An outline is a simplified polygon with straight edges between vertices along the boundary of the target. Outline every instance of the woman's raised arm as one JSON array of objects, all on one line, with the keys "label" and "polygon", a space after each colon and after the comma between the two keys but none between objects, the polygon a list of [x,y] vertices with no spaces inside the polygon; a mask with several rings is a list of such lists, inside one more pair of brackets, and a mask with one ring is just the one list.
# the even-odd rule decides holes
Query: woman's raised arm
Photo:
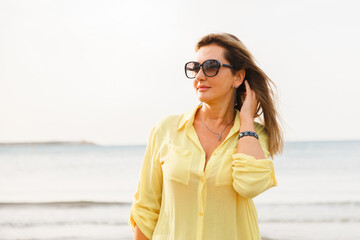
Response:
[{"label": "woman's raised arm", "polygon": [[251,136],[240,138],[241,142],[239,141],[238,153],[233,154],[233,167],[232,165],[233,173],[233,186],[236,191],[241,197],[250,199],[270,188],[277,185],[277,182],[275,176],[273,162],[269,159],[268,144],[268,137],[266,129],[263,125],[257,123],[253,129],[246,129],[254,131],[258,134],[259,140]]}]

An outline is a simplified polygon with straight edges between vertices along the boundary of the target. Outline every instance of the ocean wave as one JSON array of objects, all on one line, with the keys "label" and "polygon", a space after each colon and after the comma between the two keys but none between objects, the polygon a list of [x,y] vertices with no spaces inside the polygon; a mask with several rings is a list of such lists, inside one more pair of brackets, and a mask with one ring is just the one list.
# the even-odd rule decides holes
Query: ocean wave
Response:
[{"label": "ocean wave", "polygon": [[48,207],[52,208],[56,207],[56,208],[60,207],[67,208],[76,208],[97,207],[101,207],[122,206],[131,206],[131,202],[111,202],[101,201],[103,202],[97,201],[56,201],[52,202],[0,202],[0,208],[19,207]]},{"label": "ocean wave", "polygon": [[341,223],[360,222],[360,201],[344,201],[342,202],[319,202],[297,203],[256,204],[259,215],[259,222],[275,223],[277,222],[286,223]]},{"label": "ocean wave", "polygon": [[312,219],[268,219],[262,220],[264,219],[259,219],[259,222],[262,223],[355,223],[360,222],[360,218],[355,218],[357,217],[353,218],[338,218],[330,219],[326,218],[320,219],[322,218]]},{"label": "ocean wave", "polygon": [[[43,227],[56,226],[54,227],[69,226],[85,226],[83,225],[92,226],[125,226],[129,223],[125,221],[89,221],[83,220],[85,221],[50,221],[28,222],[4,222],[0,223],[0,228],[26,228],[39,227],[39,226]],[[343,224],[350,223],[360,223],[360,218],[342,218],[340,219],[267,219],[265,220],[259,219],[259,223],[345,223]]]},{"label": "ocean wave", "polygon": [[[74,207],[78,208],[85,207],[94,207],[117,206],[131,206],[131,202],[104,201],[53,201],[51,202],[0,202],[0,208],[7,207],[67,207]],[[263,207],[285,207],[320,206],[338,207],[347,206],[353,206],[360,207],[360,201],[344,201],[342,202],[295,202],[291,203],[287,202],[273,203],[256,203],[256,206]]]},{"label": "ocean wave", "polygon": [[295,202],[291,203],[287,202],[273,203],[256,203],[256,206],[288,206],[292,207],[297,206],[301,207],[302,206],[344,206],[360,206],[360,201],[340,201],[338,202]]},{"label": "ocean wave", "polygon": [[128,225],[128,222],[122,221],[44,221],[40,222],[4,222],[0,223],[0,228],[4,227],[15,228],[24,228],[42,226],[66,226],[87,225],[92,225],[111,226],[115,226]]}]

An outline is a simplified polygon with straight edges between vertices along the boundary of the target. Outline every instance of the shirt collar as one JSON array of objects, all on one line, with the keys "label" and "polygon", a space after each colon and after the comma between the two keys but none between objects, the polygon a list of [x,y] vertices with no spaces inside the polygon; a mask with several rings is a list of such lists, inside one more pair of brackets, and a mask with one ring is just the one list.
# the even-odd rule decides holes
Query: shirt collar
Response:
[{"label": "shirt collar", "polygon": [[[181,115],[177,130],[180,131],[184,126],[187,127],[191,126],[193,124],[194,120],[195,114],[199,108],[203,105],[199,104],[196,108]],[[238,132],[240,129],[240,120],[238,114],[239,116],[239,110],[236,109],[236,115],[233,127],[232,126],[231,132],[234,131]]]},{"label": "shirt collar", "polygon": [[188,126],[192,125],[194,120],[195,114],[198,109],[201,108],[202,105],[200,103],[196,108],[181,115],[181,117],[178,126],[177,131],[181,130],[185,125]]}]

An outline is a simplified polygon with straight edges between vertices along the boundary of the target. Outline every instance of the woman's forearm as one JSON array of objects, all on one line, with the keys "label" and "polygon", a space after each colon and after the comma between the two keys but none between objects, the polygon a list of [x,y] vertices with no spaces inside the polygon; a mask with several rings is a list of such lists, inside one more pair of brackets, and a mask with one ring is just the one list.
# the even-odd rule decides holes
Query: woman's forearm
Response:
[{"label": "woman's forearm", "polygon": [[134,240],[148,240],[148,239],[141,231],[137,226],[135,226],[134,231]]},{"label": "woman's forearm", "polygon": [[[254,157],[257,159],[262,159],[266,158],[259,142],[255,137],[251,136],[246,136],[241,138],[240,137],[238,144],[237,152],[240,153],[246,154]],[[251,131],[255,132],[255,128],[253,119],[247,118],[245,119],[241,119],[240,122],[241,126],[240,127],[240,132],[247,131]]]}]

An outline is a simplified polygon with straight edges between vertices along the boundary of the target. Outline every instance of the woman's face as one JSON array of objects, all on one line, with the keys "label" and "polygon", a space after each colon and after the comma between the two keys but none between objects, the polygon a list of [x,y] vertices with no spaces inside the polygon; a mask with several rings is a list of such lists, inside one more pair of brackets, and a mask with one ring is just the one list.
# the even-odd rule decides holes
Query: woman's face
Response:
[{"label": "woman's face", "polygon": [[[194,79],[193,84],[198,98],[200,102],[209,103],[217,103],[225,101],[229,101],[233,99],[234,89],[235,85],[239,86],[241,82],[237,74],[233,75],[231,69],[227,67],[220,67],[218,74],[212,77],[205,76],[202,67]],[[224,57],[225,50],[224,48],[214,44],[204,46],[199,49],[196,54],[196,61],[201,64],[205,61],[211,59],[215,59],[224,64],[230,64]]]}]

